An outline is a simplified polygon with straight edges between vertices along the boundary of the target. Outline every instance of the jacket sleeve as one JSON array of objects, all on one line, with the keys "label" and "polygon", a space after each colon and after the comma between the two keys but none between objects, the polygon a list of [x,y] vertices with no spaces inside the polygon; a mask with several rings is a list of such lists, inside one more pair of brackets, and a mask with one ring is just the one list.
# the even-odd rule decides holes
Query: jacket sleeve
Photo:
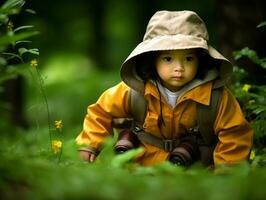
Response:
[{"label": "jacket sleeve", "polygon": [[253,136],[253,131],[248,123],[245,118],[237,101],[229,91],[226,87],[222,96],[218,114],[216,119],[214,128],[219,140],[216,147],[214,151],[214,161],[215,165],[224,164],[234,164],[248,159],[250,152],[252,144]]},{"label": "jacket sleeve", "polygon": [[127,112],[128,104],[128,94],[129,88],[122,82],[117,85],[107,90],[103,93],[95,104],[88,106],[87,113],[85,117],[83,125],[83,129],[76,139],[76,144],[81,145],[93,150],[99,150],[103,141],[106,137],[111,135],[114,132],[111,125],[113,117],[114,118],[128,117],[128,110]]}]

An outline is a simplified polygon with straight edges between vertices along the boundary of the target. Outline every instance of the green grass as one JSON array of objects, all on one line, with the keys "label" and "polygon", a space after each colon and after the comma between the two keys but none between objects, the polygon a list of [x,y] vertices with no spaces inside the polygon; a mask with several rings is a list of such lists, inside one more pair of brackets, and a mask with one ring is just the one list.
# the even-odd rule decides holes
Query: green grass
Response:
[{"label": "green grass", "polygon": [[262,167],[245,164],[232,168],[220,168],[219,173],[196,166],[189,169],[185,169],[174,166],[167,162],[162,164],[149,167],[141,167],[129,161],[137,152],[130,152],[121,156],[114,156],[112,149],[112,144],[113,140],[108,140],[105,150],[96,163],[92,164],[85,163],[79,158],[74,140],[70,135],[71,130],[65,133],[61,138],[63,142],[63,152],[61,158],[51,152],[49,144],[49,138],[46,129],[39,129],[39,130],[20,131],[16,134],[11,136],[5,133],[1,138],[0,147],[1,160],[0,167],[1,176],[0,181],[0,189],[1,199],[109,199],[141,199],[145,200],[150,199],[196,199],[200,198],[205,199],[263,199],[266,194],[265,188],[266,178],[266,169]]}]

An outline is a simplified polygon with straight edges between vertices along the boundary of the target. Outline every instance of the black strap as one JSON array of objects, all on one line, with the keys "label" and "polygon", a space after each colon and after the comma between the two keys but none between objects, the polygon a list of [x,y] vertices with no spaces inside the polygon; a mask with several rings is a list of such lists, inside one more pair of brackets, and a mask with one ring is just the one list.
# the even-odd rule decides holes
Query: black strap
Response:
[{"label": "black strap", "polygon": [[151,145],[155,146],[168,152],[171,152],[174,148],[180,144],[180,140],[178,139],[165,139],[159,138],[151,134],[146,132],[141,128],[139,126],[135,125],[133,131],[133,132],[138,138],[141,142],[150,144]]},{"label": "black strap", "polygon": [[152,145],[169,152],[173,150],[180,142],[178,139],[172,139],[170,140],[166,139],[166,140],[155,136],[150,133],[145,132],[140,124],[136,123],[134,119],[132,118],[114,118],[112,124],[114,128],[126,129],[130,129],[138,138],[142,143],[146,143]]}]

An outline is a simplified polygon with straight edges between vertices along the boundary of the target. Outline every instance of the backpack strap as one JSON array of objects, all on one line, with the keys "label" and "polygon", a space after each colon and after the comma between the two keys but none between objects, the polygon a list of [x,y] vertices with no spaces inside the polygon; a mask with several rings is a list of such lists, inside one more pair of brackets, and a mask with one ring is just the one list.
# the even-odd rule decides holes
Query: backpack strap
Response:
[{"label": "backpack strap", "polygon": [[147,107],[147,102],[145,98],[144,99],[144,95],[137,91],[131,88],[130,87],[129,94],[129,101],[128,99],[129,107],[129,111],[131,114],[136,123],[140,125],[141,127],[143,124],[145,119]]},{"label": "backpack strap", "polygon": [[138,127],[142,127],[143,126],[146,114],[147,106],[147,102],[145,98],[144,99],[144,95],[137,91],[131,88],[129,88],[128,97],[128,101],[129,113],[131,114],[131,118],[116,118],[112,119],[112,125],[114,128],[123,129],[129,129],[133,130],[137,124]]},{"label": "backpack strap", "polygon": [[217,139],[217,137],[214,133],[214,122],[215,122],[220,103],[221,96],[223,89],[223,87],[219,87],[217,88],[213,88],[210,103],[210,105],[208,106],[201,104],[197,104],[197,123],[199,131],[206,145],[210,145],[214,143]]}]

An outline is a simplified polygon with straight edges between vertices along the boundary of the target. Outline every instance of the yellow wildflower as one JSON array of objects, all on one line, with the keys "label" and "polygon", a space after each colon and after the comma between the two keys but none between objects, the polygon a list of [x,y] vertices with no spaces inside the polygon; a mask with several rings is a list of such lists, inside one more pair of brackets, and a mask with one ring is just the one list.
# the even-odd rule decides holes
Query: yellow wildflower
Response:
[{"label": "yellow wildflower", "polygon": [[255,156],[255,151],[253,149],[250,154],[250,160],[254,160]]},{"label": "yellow wildflower", "polygon": [[32,59],[30,63],[31,67],[37,67],[38,65],[38,61],[35,59],[33,59],[33,61]]},{"label": "yellow wildflower", "polygon": [[243,91],[248,92],[251,87],[252,86],[248,84],[244,84],[244,86],[242,88]]},{"label": "yellow wildflower", "polygon": [[62,120],[55,120],[55,128],[60,130],[60,132],[63,126]]},{"label": "yellow wildflower", "polygon": [[62,147],[62,141],[58,140],[52,140],[52,149],[54,154],[56,154],[60,152]]}]

